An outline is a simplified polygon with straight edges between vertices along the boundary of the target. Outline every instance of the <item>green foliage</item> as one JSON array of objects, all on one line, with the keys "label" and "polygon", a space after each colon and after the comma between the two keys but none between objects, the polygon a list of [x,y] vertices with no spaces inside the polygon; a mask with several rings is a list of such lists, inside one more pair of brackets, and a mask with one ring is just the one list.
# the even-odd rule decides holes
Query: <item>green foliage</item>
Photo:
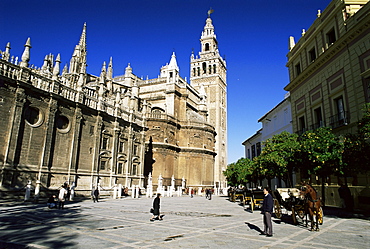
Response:
[{"label": "green foliage", "polygon": [[370,137],[370,103],[366,103],[363,108],[363,117],[358,123],[358,132],[359,136],[366,140],[368,140]]},{"label": "green foliage", "polygon": [[271,138],[265,141],[263,150],[261,154],[255,160],[257,165],[261,167],[260,173],[266,177],[271,179],[275,177],[282,178],[286,181],[292,182],[291,176],[295,167],[299,164],[299,159],[295,156],[299,150],[300,145],[298,139],[298,135],[283,131],[282,133],[275,135]]},{"label": "green foliage", "polygon": [[303,169],[308,171],[309,174],[313,174],[323,176],[327,176],[338,171],[339,167],[342,163],[342,155],[344,148],[343,143],[339,137],[332,133],[331,129],[327,127],[322,127],[314,131],[309,131],[302,134],[301,139],[301,154]]},{"label": "green foliage", "polygon": [[293,172],[299,169],[302,173],[307,175],[312,174],[321,176],[323,179],[332,174],[350,176],[359,172],[364,173],[370,171],[370,102],[364,106],[364,113],[363,117],[358,123],[358,133],[344,136],[337,136],[333,134],[331,129],[327,127],[323,127],[316,130],[306,132],[300,136],[286,132],[275,135],[264,142],[264,147],[261,154],[252,160],[244,158],[239,159],[236,163],[231,163],[224,173],[227,178],[229,185],[235,186],[249,182],[256,182],[264,178],[271,179],[275,177],[282,178],[288,185],[292,186],[292,178]]},{"label": "green foliage", "polygon": [[233,186],[244,185],[246,183],[254,180],[255,166],[252,160],[245,158],[240,158],[236,163],[232,163],[228,165],[228,167],[224,173],[227,179],[229,185]]}]

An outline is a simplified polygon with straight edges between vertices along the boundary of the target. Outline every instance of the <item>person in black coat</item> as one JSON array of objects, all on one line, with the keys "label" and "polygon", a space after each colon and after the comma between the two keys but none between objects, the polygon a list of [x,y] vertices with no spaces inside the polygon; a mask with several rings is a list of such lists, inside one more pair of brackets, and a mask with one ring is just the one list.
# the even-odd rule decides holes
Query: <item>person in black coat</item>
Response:
[{"label": "person in black coat", "polygon": [[262,213],[263,214],[264,230],[264,232],[260,234],[262,235],[266,235],[268,237],[272,237],[272,226],[271,217],[273,210],[273,198],[271,194],[270,193],[270,189],[267,187],[266,186],[263,190],[265,196],[264,197],[261,214]]},{"label": "person in black coat", "polygon": [[162,220],[162,217],[160,215],[160,201],[161,195],[159,192],[153,202],[153,214],[150,220],[150,221],[154,221],[155,219],[160,220]]}]

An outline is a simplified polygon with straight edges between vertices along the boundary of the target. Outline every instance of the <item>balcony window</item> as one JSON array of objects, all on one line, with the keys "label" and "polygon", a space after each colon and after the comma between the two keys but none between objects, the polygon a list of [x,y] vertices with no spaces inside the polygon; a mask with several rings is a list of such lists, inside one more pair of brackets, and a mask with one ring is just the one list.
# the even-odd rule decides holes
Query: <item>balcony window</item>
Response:
[{"label": "balcony window", "polygon": [[340,97],[334,100],[335,108],[335,115],[331,116],[330,119],[330,125],[333,129],[341,126],[346,125],[349,123],[349,117],[348,112],[345,111],[343,97]]},{"label": "balcony window", "polygon": [[106,150],[108,147],[108,138],[106,137],[104,137],[102,141],[102,147],[100,147],[104,150]]},{"label": "balcony window", "polygon": [[100,164],[100,170],[105,170],[106,169],[106,165],[107,161],[101,161]]},{"label": "balcony window", "polygon": [[309,51],[309,57],[310,63],[314,62],[316,58],[316,52],[315,47],[313,48]]},{"label": "balcony window", "polygon": [[298,76],[302,71],[301,72],[301,67],[300,63],[299,63],[295,65],[296,76]]},{"label": "balcony window", "polygon": [[117,170],[117,174],[122,174],[123,164],[124,163],[118,163]]},{"label": "balcony window", "polygon": [[305,120],[304,116],[300,116],[302,117],[299,117],[298,122],[299,127],[297,128],[299,129],[298,132],[299,135],[303,134],[306,130],[306,127]]},{"label": "balcony window", "polygon": [[333,44],[336,40],[336,37],[334,28],[332,29],[326,34],[327,42],[328,47]]},{"label": "balcony window", "polygon": [[321,107],[314,109],[314,113],[315,123],[313,129],[316,129],[324,126],[323,121]]}]

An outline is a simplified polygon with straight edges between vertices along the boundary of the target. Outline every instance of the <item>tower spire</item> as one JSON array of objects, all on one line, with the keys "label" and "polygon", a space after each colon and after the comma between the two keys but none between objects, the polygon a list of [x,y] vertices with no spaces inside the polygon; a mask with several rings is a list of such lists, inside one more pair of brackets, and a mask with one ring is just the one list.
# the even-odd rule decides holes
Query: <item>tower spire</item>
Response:
[{"label": "tower spire", "polygon": [[178,71],[179,71],[179,66],[178,68],[176,57],[175,52],[173,52],[171,58],[168,68],[169,69],[174,69]]},{"label": "tower spire", "polygon": [[20,64],[21,67],[28,67],[28,64],[30,60],[30,51],[31,45],[30,38],[28,38],[25,45],[24,44],[25,48],[21,58],[22,60]]},{"label": "tower spire", "polygon": [[83,29],[80,38],[79,42],[76,46],[71,59],[70,62],[70,73],[74,73],[77,74],[82,73],[86,73],[86,57],[87,53],[86,46],[86,23],[84,23]]}]

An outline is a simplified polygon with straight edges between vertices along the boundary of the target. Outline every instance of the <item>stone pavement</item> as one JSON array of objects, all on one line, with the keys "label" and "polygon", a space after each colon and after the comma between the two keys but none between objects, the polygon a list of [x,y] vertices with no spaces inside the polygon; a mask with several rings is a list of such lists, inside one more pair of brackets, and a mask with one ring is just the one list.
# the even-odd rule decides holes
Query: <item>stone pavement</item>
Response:
[{"label": "stone pavement", "polygon": [[197,196],[193,198],[185,197],[161,197],[161,211],[165,216],[163,221],[149,221],[151,216],[149,212],[153,199],[142,197],[136,200],[129,197],[117,200],[109,199],[103,199],[98,203],[93,203],[90,199],[67,203],[64,210],[49,210],[42,204],[4,203],[0,204],[0,248],[158,248],[286,248],[370,248],[370,221],[365,217],[349,216],[345,218],[325,214],[324,223],[320,228],[320,232],[310,232],[303,224],[293,225],[290,216],[283,216],[282,220],[273,218],[274,237],[267,237],[259,235],[262,224],[262,216],[258,210],[252,213],[238,204],[229,202],[226,196],[213,196],[211,200]]}]

